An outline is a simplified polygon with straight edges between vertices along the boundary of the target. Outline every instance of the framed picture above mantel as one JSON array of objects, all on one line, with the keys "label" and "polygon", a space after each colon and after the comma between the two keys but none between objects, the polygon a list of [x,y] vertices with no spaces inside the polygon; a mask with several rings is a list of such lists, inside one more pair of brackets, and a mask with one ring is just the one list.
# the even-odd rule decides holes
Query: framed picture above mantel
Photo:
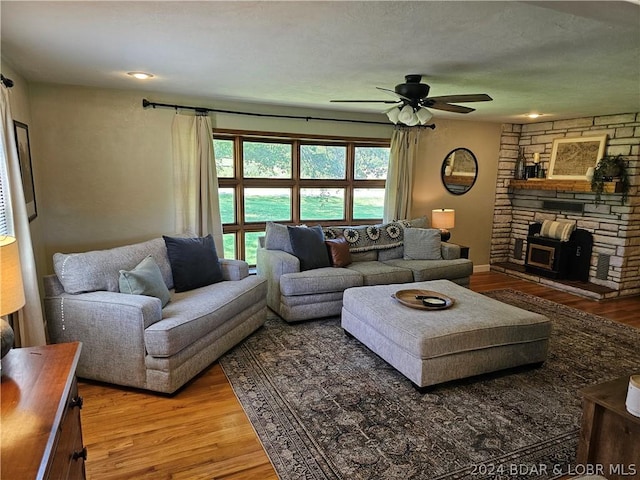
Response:
[{"label": "framed picture above mantel", "polygon": [[607,138],[607,134],[598,136],[562,138],[554,139],[552,150],[548,176],[549,179],[564,180],[587,180],[587,169],[596,167],[598,162],[604,155]]}]

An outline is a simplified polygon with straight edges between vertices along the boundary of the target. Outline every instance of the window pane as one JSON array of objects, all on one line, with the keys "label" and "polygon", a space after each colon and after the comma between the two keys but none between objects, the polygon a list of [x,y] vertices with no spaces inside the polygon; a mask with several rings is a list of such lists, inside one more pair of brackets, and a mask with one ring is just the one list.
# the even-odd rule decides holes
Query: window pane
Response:
[{"label": "window pane", "polygon": [[234,188],[219,188],[219,194],[220,210],[221,220],[223,224],[231,224],[235,223],[235,209]]},{"label": "window pane", "polygon": [[355,168],[354,177],[356,180],[377,179],[387,179],[389,156],[390,149],[387,147],[355,147]]},{"label": "window pane", "polygon": [[214,149],[214,153],[217,176],[219,177],[224,177],[233,178],[235,174],[234,169],[234,144],[233,140],[213,139]]},{"label": "window pane", "polygon": [[252,266],[256,264],[257,251],[258,243],[258,238],[265,235],[265,232],[245,232],[245,260],[248,264]]},{"label": "window pane", "polygon": [[342,146],[310,145],[301,145],[300,150],[300,160],[301,178],[306,179],[342,179],[346,178],[346,147]]},{"label": "window pane", "polygon": [[301,202],[301,206],[300,210],[301,220],[339,220],[344,219],[345,207],[345,191],[341,188],[303,188],[300,190]]},{"label": "window pane", "polygon": [[354,189],[353,210],[353,219],[380,219],[383,217],[384,201],[384,196],[385,190],[381,188],[358,188]]},{"label": "window pane", "polygon": [[228,234],[223,234],[223,238],[224,258],[227,259],[236,259],[236,233],[226,233]]},{"label": "window pane", "polygon": [[269,221],[287,221],[291,220],[291,189],[287,188],[244,188],[245,216],[245,223]]},{"label": "window pane", "polygon": [[243,144],[243,174],[245,178],[291,178],[292,174],[292,144],[257,142],[245,141]]}]

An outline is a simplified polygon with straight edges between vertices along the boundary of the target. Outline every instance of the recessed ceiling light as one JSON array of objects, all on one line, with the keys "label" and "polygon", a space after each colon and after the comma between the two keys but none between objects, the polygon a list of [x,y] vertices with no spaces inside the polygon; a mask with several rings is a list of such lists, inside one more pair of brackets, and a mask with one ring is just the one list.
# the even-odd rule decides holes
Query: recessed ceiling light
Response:
[{"label": "recessed ceiling light", "polygon": [[535,119],[541,116],[542,116],[542,114],[536,113],[529,113],[531,114],[527,114],[526,116],[531,119]]},{"label": "recessed ceiling light", "polygon": [[142,80],[151,78],[155,75],[149,73],[143,72],[128,72],[127,75],[137,78]]}]

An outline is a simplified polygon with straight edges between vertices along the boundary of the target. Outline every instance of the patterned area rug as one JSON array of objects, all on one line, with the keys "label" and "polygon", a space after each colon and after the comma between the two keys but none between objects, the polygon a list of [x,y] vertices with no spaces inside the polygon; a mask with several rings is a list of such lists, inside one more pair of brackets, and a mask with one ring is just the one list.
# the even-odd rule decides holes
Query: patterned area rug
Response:
[{"label": "patterned area rug", "polygon": [[357,341],[343,334],[338,318],[289,324],[272,314],[264,327],[222,358],[220,362],[276,470],[282,480],[317,479],[425,479],[557,479],[574,464],[581,416],[581,400],[578,389],[640,371],[637,346],[640,342],[640,330],[620,324],[533,296],[510,290],[498,290],[486,295],[522,308],[544,314],[553,320],[553,331],[548,359],[541,369],[524,368],[444,384],[421,396],[407,379]]}]

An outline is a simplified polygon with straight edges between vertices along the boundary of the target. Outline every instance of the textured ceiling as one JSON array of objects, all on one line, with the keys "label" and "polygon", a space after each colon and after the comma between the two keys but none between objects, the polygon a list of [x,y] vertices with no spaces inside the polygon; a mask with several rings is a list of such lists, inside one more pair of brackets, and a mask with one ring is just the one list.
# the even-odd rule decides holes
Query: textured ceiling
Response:
[{"label": "textured ceiling", "polygon": [[[209,99],[376,113],[385,108],[383,104],[330,104],[331,99],[390,99],[389,95],[374,87],[394,88],[409,73],[424,74],[423,81],[431,85],[431,95],[486,93],[495,98],[493,102],[470,104],[478,111],[465,115],[435,111],[436,117],[522,123],[524,113],[538,110],[552,119],[640,111],[640,5],[636,2],[435,2],[357,2],[214,2],[98,2],[47,2],[2,0],[0,4],[2,59],[30,81],[131,89]],[[141,83],[125,75],[126,71],[151,71],[156,77]]]}]

